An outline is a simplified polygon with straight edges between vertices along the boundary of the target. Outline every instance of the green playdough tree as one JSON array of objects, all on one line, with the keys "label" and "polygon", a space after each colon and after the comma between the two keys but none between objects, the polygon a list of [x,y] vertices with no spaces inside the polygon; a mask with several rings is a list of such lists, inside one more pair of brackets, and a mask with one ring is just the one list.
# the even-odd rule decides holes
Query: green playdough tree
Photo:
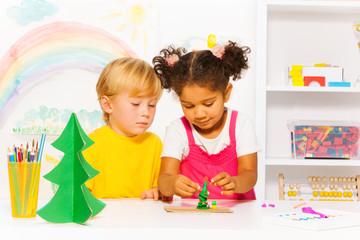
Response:
[{"label": "green playdough tree", "polygon": [[106,205],[94,197],[85,185],[85,182],[96,176],[99,172],[93,168],[87,163],[82,154],[82,151],[89,147],[94,143],[86,134],[81,127],[74,113],[72,113],[70,119],[61,135],[56,141],[52,143],[52,146],[61,151],[64,152],[64,156],[57,166],[50,172],[43,177],[59,186],[54,196],[46,206],[36,212],[38,215],[47,221],[57,223],[65,223],[72,222],[80,224],[84,223],[90,218],[98,214]]},{"label": "green playdough tree", "polygon": [[209,195],[207,188],[208,177],[205,177],[204,180],[204,184],[202,190],[199,194],[199,200],[198,204],[197,209],[208,209],[210,208],[207,202],[207,197],[208,199]]}]

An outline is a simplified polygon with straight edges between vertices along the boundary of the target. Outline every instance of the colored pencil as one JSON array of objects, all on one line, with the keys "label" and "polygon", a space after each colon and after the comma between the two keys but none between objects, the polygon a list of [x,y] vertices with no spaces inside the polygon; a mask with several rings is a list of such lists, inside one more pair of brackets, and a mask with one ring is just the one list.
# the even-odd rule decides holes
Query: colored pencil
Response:
[{"label": "colored pencil", "polygon": [[18,162],[17,155],[17,149],[14,144],[14,154],[15,162]]},{"label": "colored pencil", "polygon": [[11,162],[11,152],[9,147],[8,149],[7,156],[8,162]]},{"label": "colored pencil", "polygon": [[25,153],[25,161],[29,162],[29,158],[28,157],[29,153],[28,150],[29,146],[27,142],[26,148],[25,151],[24,155]]},{"label": "colored pencil", "polygon": [[34,162],[35,157],[35,153],[32,151],[31,150],[29,157],[29,162]]},{"label": "colored pencil", "polygon": [[46,130],[44,130],[44,131],[41,138],[39,152],[37,159],[37,162],[40,162],[41,160],[42,155],[45,141],[46,135]]},{"label": "colored pencil", "polygon": [[19,162],[22,162],[21,153],[19,148],[17,151],[17,157]]},{"label": "colored pencil", "polygon": [[36,143],[36,147],[34,152],[35,154],[34,161],[37,161],[38,155],[38,140]]}]

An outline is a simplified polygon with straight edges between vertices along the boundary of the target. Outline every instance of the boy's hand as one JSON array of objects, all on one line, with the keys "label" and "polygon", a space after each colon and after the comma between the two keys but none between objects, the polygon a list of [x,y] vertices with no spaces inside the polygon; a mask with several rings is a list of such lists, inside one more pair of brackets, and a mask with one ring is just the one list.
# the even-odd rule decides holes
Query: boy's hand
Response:
[{"label": "boy's hand", "polygon": [[182,175],[175,175],[174,182],[173,181],[175,194],[181,197],[189,197],[195,194],[200,188],[199,184],[198,184],[194,182],[188,178]]},{"label": "boy's hand", "polygon": [[147,190],[141,193],[140,199],[144,200],[145,199],[154,199],[156,201],[160,200],[159,199],[159,197],[160,193],[158,188],[156,186],[155,188]]},{"label": "boy's hand", "polygon": [[223,192],[222,190],[221,194],[226,195],[230,195],[234,194],[235,189],[236,185],[234,180],[233,179],[228,173],[224,172],[220,173],[213,178],[211,180],[210,185],[214,186],[218,186],[222,188]]}]

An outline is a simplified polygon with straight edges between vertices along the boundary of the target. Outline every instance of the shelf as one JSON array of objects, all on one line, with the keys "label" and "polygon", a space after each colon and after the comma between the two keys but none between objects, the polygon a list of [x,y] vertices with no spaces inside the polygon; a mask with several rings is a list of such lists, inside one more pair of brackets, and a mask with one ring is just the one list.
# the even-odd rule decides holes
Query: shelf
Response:
[{"label": "shelf", "polygon": [[316,1],[302,0],[261,0],[258,9],[258,13],[263,14],[258,17],[258,43],[257,68],[257,85],[256,118],[257,130],[263,149],[259,154],[259,184],[265,189],[260,194],[260,199],[264,195],[265,199],[276,199],[278,186],[277,182],[279,170],[290,176],[312,174],[337,175],[348,174],[357,175],[360,168],[360,160],[304,159],[291,159],[290,138],[287,123],[290,119],[344,120],[353,121],[360,119],[358,108],[360,101],[360,87],[298,87],[290,86],[287,68],[293,64],[311,64],[324,62],[341,67],[346,70],[343,75],[344,81],[355,83],[359,76],[358,69],[360,61],[357,43],[358,39],[354,32],[353,25],[356,21],[360,21],[360,0],[336,0],[320,0]]},{"label": "shelf", "polygon": [[265,165],[270,166],[279,166],[277,165],[285,166],[283,165],[290,166],[360,166],[360,160],[322,160],[302,159],[282,158],[272,158],[270,159],[266,159],[265,164]]},{"label": "shelf", "polygon": [[360,1],[318,1],[296,0],[268,0],[268,10],[271,12],[306,12],[327,13],[360,13]]},{"label": "shelf", "polygon": [[328,92],[347,93],[360,93],[360,88],[350,87],[306,87],[286,86],[267,86],[266,89],[269,92]]}]

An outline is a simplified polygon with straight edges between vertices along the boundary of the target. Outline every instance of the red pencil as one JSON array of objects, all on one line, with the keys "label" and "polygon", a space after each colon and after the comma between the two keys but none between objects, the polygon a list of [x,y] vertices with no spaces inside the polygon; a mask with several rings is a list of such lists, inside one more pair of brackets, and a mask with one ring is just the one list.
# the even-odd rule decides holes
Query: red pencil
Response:
[{"label": "red pencil", "polygon": [[18,162],[22,162],[21,153],[19,148],[18,155]]}]

